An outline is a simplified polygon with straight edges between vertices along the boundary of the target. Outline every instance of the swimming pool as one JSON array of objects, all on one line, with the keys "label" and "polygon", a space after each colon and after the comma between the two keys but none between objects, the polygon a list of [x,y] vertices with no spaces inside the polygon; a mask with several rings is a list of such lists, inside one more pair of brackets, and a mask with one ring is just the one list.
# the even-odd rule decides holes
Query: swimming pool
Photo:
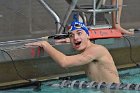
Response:
[{"label": "swimming pool", "polygon": [[[51,80],[49,81],[43,82],[42,81],[41,86],[31,86],[18,88],[6,90],[0,92],[1,93],[87,93],[85,92],[90,93],[105,93],[102,91],[107,91],[107,93],[140,93],[140,91],[130,90],[115,90],[111,89],[113,90],[109,89],[106,90],[102,89],[103,90],[99,89],[101,90],[97,89],[87,89],[71,88],[64,88],[56,87],[48,86],[48,84],[55,84],[64,80]],[[120,69],[119,70],[119,75],[122,83],[125,83],[130,84],[128,83],[135,84],[140,84],[140,68],[136,67],[132,67],[134,68]],[[73,79],[75,80],[82,81],[88,81],[87,77],[85,75],[81,75],[80,78],[76,76],[70,79],[74,80]]]}]

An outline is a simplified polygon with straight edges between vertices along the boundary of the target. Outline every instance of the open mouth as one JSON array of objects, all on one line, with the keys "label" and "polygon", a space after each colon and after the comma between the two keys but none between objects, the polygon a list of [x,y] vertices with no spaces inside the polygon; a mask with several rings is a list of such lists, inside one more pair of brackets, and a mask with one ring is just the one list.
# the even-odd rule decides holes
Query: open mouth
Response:
[{"label": "open mouth", "polygon": [[75,44],[76,46],[81,44],[81,41],[77,42]]}]

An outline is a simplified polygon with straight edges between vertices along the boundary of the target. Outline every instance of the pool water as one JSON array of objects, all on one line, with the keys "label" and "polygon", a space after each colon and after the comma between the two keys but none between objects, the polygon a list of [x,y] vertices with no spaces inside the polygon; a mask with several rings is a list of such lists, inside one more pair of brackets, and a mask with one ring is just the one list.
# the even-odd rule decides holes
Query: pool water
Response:
[{"label": "pool water", "polygon": [[[63,88],[48,86],[49,83],[53,83],[54,84],[59,82],[63,80],[52,80],[50,81],[42,82],[41,87],[32,86],[19,88],[6,90],[0,92],[1,93],[105,93],[102,91],[106,91],[106,93],[140,93],[140,91],[130,90],[109,90],[111,89],[105,90],[89,89],[84,89],[68,88]],[[140,84],[140,68],[136,67],[138,68],[134,67],[136,68],[123,69],[119,70],[119,75],[122,83],[127,83],[127,84],[131,83],[132,85],[132,83],[136,84]],[[80,77],[82,78],[74,78],[77,80],[84,81],[82,80],[86,81],[84,80],[88,81],[88,78],[84,77]]]}]

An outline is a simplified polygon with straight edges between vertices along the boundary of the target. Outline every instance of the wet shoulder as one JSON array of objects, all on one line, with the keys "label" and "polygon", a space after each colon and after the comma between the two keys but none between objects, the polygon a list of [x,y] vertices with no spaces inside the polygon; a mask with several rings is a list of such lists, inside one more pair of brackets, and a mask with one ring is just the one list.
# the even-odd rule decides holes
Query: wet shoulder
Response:
[{"label": "wet shoulder", "polygon": [[97,58],[105,54],[107,50],[104,46],[95,44],[92,44],[91,46],[86,49],[83,53],[88,55],[92,55],[93,57]]}]

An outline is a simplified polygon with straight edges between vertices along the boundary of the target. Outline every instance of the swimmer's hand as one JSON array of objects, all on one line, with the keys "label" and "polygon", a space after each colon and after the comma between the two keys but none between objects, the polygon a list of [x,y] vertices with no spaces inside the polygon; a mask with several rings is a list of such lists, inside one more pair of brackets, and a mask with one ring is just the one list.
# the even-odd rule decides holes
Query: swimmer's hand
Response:
[{"label": "swimmer's hand", "polygon": [[31,47],[44,47],[42,46],[48,42],[44,41],[39,41],[37,42],[29,43],[25,44],[25,47],[28,47],[26,48]]}]

